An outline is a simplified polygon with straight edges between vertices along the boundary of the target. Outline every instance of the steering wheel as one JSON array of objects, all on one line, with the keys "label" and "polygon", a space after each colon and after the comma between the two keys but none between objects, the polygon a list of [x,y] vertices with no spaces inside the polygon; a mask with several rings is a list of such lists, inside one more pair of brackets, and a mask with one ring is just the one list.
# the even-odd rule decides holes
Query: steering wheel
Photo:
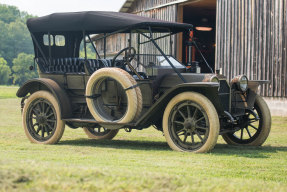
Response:
[{"label": "steering wheel", "polygon": [[134,47],[127,47],[123,49],[116,54],[113,59],[111,64],[113,68],[114,66],[115,68],[115,62],[118,56],[119,57],[124,51],[124,56],[123,58],[124,62],[121,67],[121,68],[128,64],[130,62],[134,59],[136,55],[136,51]]}]

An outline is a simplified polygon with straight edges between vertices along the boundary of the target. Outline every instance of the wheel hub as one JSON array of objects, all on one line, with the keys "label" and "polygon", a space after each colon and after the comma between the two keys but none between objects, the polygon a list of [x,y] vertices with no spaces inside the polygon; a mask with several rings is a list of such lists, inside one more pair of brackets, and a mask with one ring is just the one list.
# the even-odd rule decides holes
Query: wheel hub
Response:
[{"label": "wheel hub", "polygon": [[45,124],[46,124],[47,120],[45,116],[39,116],[38,121],[38,122],[40,125]]},{"label": "wheel hub", "polygon": [[242,128],[248,127],[249,119],[249,117],[248,116],[244,116],[241,120],[239,124],[241,129]]},{"label": "wheel hub", "polygon": [[190,118],[187,118],[184,122],[184,128],[191,131],[192,132],[195,130],[196,126],[196,124],[194,120]]}]

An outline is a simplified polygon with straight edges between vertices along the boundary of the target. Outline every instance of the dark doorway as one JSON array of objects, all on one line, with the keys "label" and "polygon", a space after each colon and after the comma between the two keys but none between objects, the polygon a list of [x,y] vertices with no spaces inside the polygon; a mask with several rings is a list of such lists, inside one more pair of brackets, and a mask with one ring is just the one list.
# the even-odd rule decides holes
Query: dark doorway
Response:
[{"label": "dark doorway", "polygon": [[[192,2],[188,4],[182,5],[182,22],[186,23],[190,23],[194,25],[194,31],[193,35],[201,51],[205,57],[210,66],[214,71],[215,65],[215,51],[216,45],[215,41],[216,33],[216,0],[202,0],[200,1]],[[193,48],[192,52],[193,57],[192,58],[193,61],[198,61],[201,68],[201,72],[206,73],[210,73],[210,71],[204,62],[204,61],[198,52]],[[186,41],[188,41],[188,37],[182,37],[182,63],[186,63],[188,59],[187,58]]]}]

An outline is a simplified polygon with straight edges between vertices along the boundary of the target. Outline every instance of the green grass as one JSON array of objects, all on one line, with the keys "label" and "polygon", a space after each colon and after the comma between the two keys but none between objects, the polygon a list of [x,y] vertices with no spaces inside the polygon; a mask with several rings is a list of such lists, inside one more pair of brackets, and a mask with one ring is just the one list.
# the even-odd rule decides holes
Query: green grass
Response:
[{"label": "green grass", "polygon": [[[171,151],[160,132],[152,129],[127,133],[121,130],[119,134],[113,141],[94,141],[87,138],[81,129],[74,130],[67,128],[61,141],[56,145],[41,145],[31,144],[26,137],[21,124],[20,99],[15,98],[0,99],[0,191],[157,191],[268,191],[287,191],[287,118],[273,117],[273,124],[271,133],[266,143],[261,147],[238,147],[226,145],[220,138],[215,148],[211,153],[203,154],[182,153]],[[1,87],[0,94],[15,95],[16,88]]]},{"label": "green grass", "polygon": [[0,86],[0,99],[10,98],[14,98],[16,97],[16,93],[19,87],[13,86]]}]

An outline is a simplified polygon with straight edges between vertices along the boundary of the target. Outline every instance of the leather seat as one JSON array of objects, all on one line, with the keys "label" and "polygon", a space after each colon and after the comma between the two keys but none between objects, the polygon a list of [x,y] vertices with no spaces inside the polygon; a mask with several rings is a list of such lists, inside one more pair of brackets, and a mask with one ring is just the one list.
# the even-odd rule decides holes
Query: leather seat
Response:
[{"label": "leather seat", "polygon": [[[91,74],[93,73],[99,69],[107,67],[112,67],[112,59],[88,59],[86,63],[86,67],[90,75]],[[120,60],[116,60],[116,65],[117,67],[117,63],[123,62]]]},{"label": "leather seat", "polygon": [[52,58],[48,59],[48,63],[45,62],[43,58],[38,58],[37,61],[38,64],[40,69],[43,73],[55,73],[59,74],[70,73],[83,73],[85,72],[84,65],[84,59],[78,58]]},{"label": "leather seat", "polygon": [[[45,62],[43,58],[37,58],[37,62],[42,73],[48,73],[63,74],[68,73],[77,74],[81,74],[85,73],[85,65],[90,75],[91,74],[97,70],[103,68],[112,66],[112,59],[87,59],[86,63],[84,58],[50,58],[48,59],[48,63]],[[120,65],[122,61],[123,60],[116,60],[116,66]]]}]

